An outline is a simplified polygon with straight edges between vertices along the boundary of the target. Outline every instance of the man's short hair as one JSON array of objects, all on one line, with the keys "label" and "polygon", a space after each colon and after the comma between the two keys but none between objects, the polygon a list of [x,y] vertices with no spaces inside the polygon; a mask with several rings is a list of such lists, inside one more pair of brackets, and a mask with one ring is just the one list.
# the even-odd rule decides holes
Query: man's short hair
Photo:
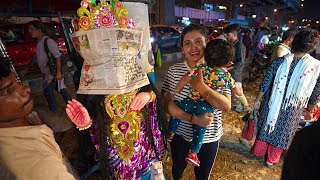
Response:
[{"label": "man's short hair", "polygon": [[239,33],[241,30],[240,26],[238,25],[240,24],[232,24],[230,25],[229,25],[224,29],[224,33],[228,33],[235,32]]},{"label": "man's short hair", "polygon": [[0,60],[0,81],[3,77],[4,78],[9,76],[11,72],[9,65],[7,62],[6,60],[5,62],[5,58],[1,57]]},{"label": "man's short hair", "polygon": [[35,21],[31,21],[26,24],[31,25],[36,28],[36,29],[41,30],[42,33],[46,34],[47,32],[47,30],[45,26],[42,22],[38,20],[33,20]]},{"label": "man's short hair", "polygon": [[298,32],[298,30],[294,29],[290,29],[284,32],[282,37],[282,41],[289,39],[291,37],[293,37],[293,39]]}]

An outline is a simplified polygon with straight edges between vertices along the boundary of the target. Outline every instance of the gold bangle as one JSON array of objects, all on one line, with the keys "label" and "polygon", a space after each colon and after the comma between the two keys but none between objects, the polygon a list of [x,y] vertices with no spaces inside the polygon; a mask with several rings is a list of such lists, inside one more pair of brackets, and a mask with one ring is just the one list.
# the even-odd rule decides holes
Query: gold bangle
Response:
[{"label": "gold bangle", "polygon": [[149,102],[153,102],[156,98],[156,94],[152,91],[150,93],[149,91],[150,98]]},{"label": "gold bangle", "polygon": [[212,91],[209,91],[205,99],[203,100],[206,101],[207,100],[211,92]]}]

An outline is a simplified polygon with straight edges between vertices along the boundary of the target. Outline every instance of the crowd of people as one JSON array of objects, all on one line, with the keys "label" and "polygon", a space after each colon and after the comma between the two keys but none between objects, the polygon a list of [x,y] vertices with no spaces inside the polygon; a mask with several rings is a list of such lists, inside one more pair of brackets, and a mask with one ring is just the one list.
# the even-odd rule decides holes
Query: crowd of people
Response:
[{"label": "crowd of people", "polygon": [[[108,179],[149,179],[161,174],[157,178],[164,179],[161,166],[154,164],[160,161],[166,146],[170,146],[172,161],[172,175],[175,180],[181,179],[188,163],[193,165],[196,179],[209,179],[218,152],[220,140],[223,134],[222,121],[222,112],[231,111],[231,97],[235,96],[241,102],[235,106],[238,112],[258,111],[257,135],[251,150],[252,155],[265,157],[264,163],[268,168],[279,164],[284,151],[288,150],[283,168],[282,179],[299,179],[303,177],[317,178],[317,169],[311,165],[319,159],[318,145],[314,147],[311,139],[319,136],[319,123],[320,87],[320,61],[310,54],[318,48],[319,36],[317,30],[307,29],[299,30],[291,29],[283,33],[281,42],[272,53],[271,62],[260,86],[259,93],[255,100],[254,106],[250,107],[243,90],[243,73],[249,47],[253,45],[253,52],[257,53],[265,48],[271,33],[267,28],[263,28],[252,38],[251,32],[246,31],[243,38],[239,40],[240,27],[236,24],[228,25],[219,37],[207,42],[203,28],[198,25],[190,25],[184,28],[181,35],[181,44],[184,60],[170,67],[163,82],[161,93],[158,93],[152,84],[134,90],[128,93],[101,95],[84,95],[76,97],[83,105],[73,100],[67,91],[61,70],[61,55],[55,42],[47,36],[40,21],[31,21],[29,25],[29,33],[38,40],[37,59],[43,78],[44,94],[51,112],[57,112],[54,89],[60,93],[68,106],[68,115],[76,127],[90,128],[86,131],[96,151],[96,159],[99,164],[102,177]],[[16,81],[16,75],[4,60],[0,62],[0,179],[76,179],[80,177],[64,156],[51,129],[41,120],[33,110],[33,102],[30,88]],[[45,51],[44,42],[47,42],[47,46],[57,62],[56,71],[52,73],[48,66],[49,57]],[[297,133],[298,126],[303,122],[315,122],[312,126],[305,128]],[[118,127],[114,118],[119,116],[123,123]],[[168,124],[164,112],[170,116]],[[126,136],[117,136],[122,133]]]},{"label": "crowd of people", "polygon": [[[209,174],[199,174],[200,169],[211,169],[218,149],[213,145],[218,143],[222,133],[221,126],[221,110],[230,111],[227,109],[222,109],[209,102],[213,100],[217,103],[231,103],[230,98],[232,86],[228,86],[221,89],[216,83],[229,78],[217,76],[217,65],[210,63],[214,60],[217,64],[220,59],[212,59],[204,53],[211,50],[215,51],[224,58],[232,58],[215,45],[227,41],[234,45],[234,57],[231,61],[233,66],[222,65],[223,69],[230,71],[233,82],[242,90],[241,85],[242,68],[246,55],[246,47],[238,40],[239,26],[234,24],[228,26],[218,38],[210,41],[204,49],[203,37],[200,36],[202,30],[196,25],[186,27],[182,34],[181,42],[185,61],[172,66],[169,70],[162,87],[167,102],[166,106],[169,114],[171,115],[169,140],[171,144],[171,149],[173,162],[172,171],[174,179],[180,179],[188,161],[195,166],[195,174],[197,179],[208,178]],[[255,102],[254,107],[256,111],[260,111],[257,128],[258,133],[251,151],[253,155],[265,157],[265,164],[268,168],[278,164],[283,151],[288,149],[300,123],[304,121],[313,121],[317,119],[315,112],[320,99],[319,74],[319,61],[308,54],[315,50],[317,46],[318,32],[310,29],[298,30],[292,29],[283,33],[282,41],[275,49],[272,55],[272,62],[261,85],[260,92]],[[267,39],[270,32],[267,28],[263,28],[254,38],[258,38],[255,49],[259,51],[263,50],[268,40],[260,40],[264,38]],[[198,127],[198,116],[205,112],[214,118],[212,123],[206,127]],[[194,80],[205,84],[212,89],[220,93],[220,97],[208,92],[201,85],[201,92],[194,93],[193,88],[199,87]],[[239,97],[245,109],[251,110],[242,91],[240,95],[234,94]],[[220,78],[219,80],[211,82],[212,77]],[[203,148],[207,148],[207,155],[204,156]],[[224,50],[229,50],[228,46],[224,45]],[[214,142],[208,141],[211,135]],[[211,65],[212,71],[206,67]],[[192,57],[196,62],[191,63]],[[216,129],[210,129],[213,125]],[[190,40],[185,38],[191,36]],[[218,138],[213,137],[219,134]],[[202,62],[206,62],[205,67]],[[211,160],[210,164],[206,163]]]}]

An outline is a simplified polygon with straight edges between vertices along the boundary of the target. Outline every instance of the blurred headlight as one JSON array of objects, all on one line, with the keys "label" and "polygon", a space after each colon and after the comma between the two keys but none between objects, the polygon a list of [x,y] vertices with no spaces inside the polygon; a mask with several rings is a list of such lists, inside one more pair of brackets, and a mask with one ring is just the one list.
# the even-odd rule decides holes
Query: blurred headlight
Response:
[{"label": "blurred headlight", "polygon": [[283,31],[287,31],[289,28],[290,27],[284,26],[282,28]]}]

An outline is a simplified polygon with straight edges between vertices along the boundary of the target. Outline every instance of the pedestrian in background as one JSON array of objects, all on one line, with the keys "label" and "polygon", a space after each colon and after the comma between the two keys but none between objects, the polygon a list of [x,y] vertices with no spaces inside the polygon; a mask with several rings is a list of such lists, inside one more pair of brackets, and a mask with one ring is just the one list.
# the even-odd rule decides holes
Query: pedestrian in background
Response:
[{"label": "pedestrian in background", "polygon": [[291,46],[294,38],[298,31],[294,29],[290,29],[284,32],[282,37],[282,41],[276,48],[273,52],[271,58],[271,62],[276,59],[284,56],[291,53]]},{"label": "pedestrian in background", "polygon": [[317,104],[320,100],[320,80],[319,76],[320,72],[320,62],[316,59],[309,55],[309,53],[315,50],[317,44],[316,40],[317,36],[317,32],[313,30],[307,29],[298,33],[295,37],[292,43],[292,53],[273,61],[269,68],[261,85],[259,94],[256,100],[254,107],[258,109],[262,103],[261,110],[257,124],[257,137],[251,151],[255,156],[266,156],[265,166],[271,167],[278,163],[279,163],[282,152],[288,148],[295,134],[299,124],[303,110],[310,112],[314,112]]},{"label": "pedestrian in background", "polygon": [[[37,59],[37,63],[43,76],[43,93],[48,103],[50,111],[55,112],[57,111],[57,104],[56,99],[54,94],[54,90],[56,90],[62,95],[65,102],[67,103],[71,98],[64,83],[64,79],[62,73],[62,67],[61,59],[62,53],[60,52],[58,47],[54,40],[50,38],[46,35],[46,30],[44,24],[40,21],[36,20],[28,23],[28,30],[32,37],[38,39],[37,48],[37,53],[36,55]],[[44,42],[47,42],[47,46],[50,52],[56,59],[56,71],[55,75],[51,72],[48,63],[49,59],[47,54],[45,50]]]},{"label": "pedestrian in background", "polygon": [[228,26],[227,26],[224,32],[225,32],[226,39],[230,42],[233,43],[235,50],[235,56],[233,62],[233,68],[229,71],[236,82],[237,86],[240,88],[242,96],[235,96],[240,100],[241,104],[236,105],[236,111],[240,112],[245,111],[251,111],[251,109],[248,104],[248,102],[244,94],[243,93],[242,83],[243,79],[242,76],[245,62],[246,52],[246,48],[242,42],[238,39],[238,35],[239,31],[240,28],[238,24],[232,24]]},{"label": "pedestrian in background", "polygon": [[250,29],[246,29],[248,30],[245,30],[243,39],[242,41],[243,43],[246,48],[246,57],[247,59],[249,55],[249,51],[251,48],[253,35],[251,30]]}]

